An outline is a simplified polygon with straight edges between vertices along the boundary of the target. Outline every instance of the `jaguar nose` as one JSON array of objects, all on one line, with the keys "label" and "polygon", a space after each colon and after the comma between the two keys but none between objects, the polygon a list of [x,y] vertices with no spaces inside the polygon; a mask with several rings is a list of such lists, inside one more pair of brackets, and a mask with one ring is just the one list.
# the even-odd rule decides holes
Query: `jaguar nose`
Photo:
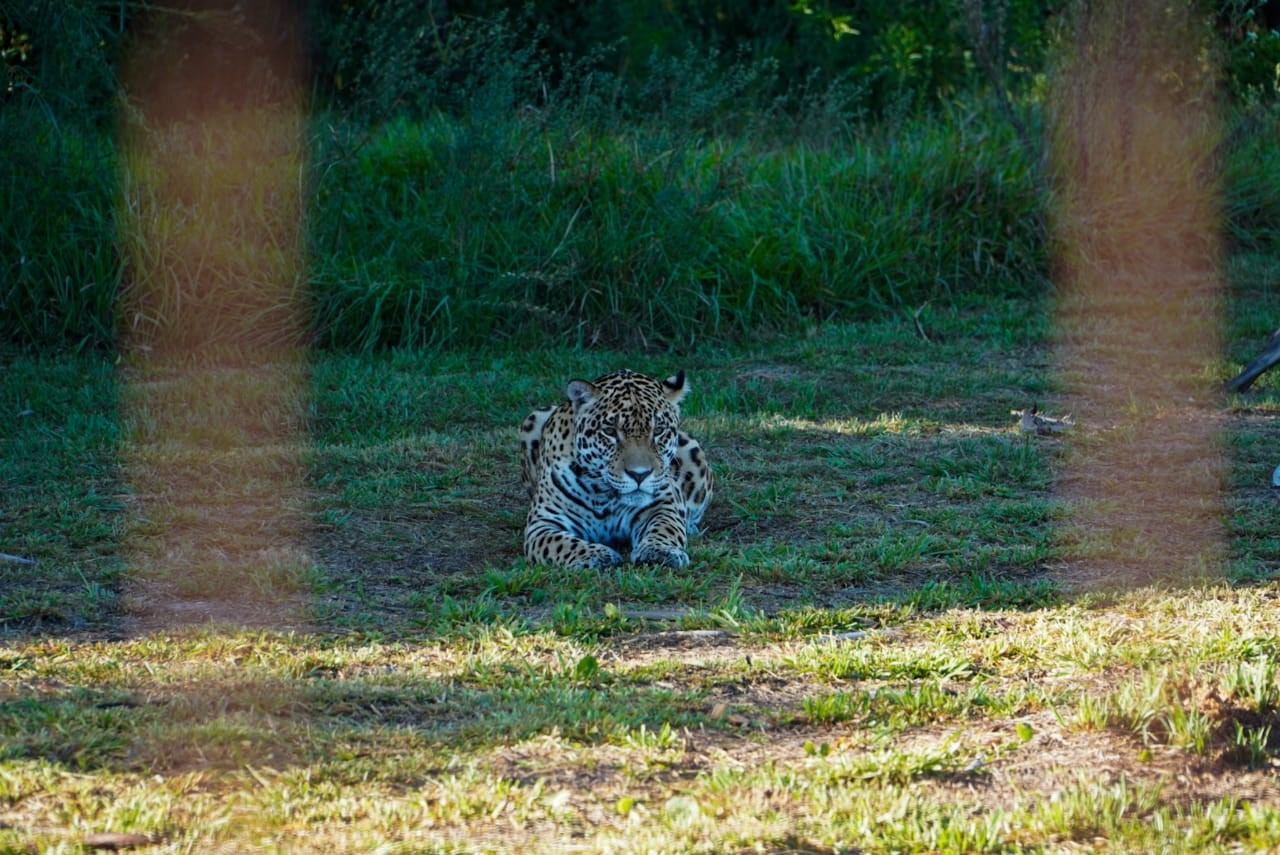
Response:
[{"label": "jaguar nose", "polygon": [[627,469],[626,472],[635,482],[638,485],[642,484],[645,479],[650,476],[653,470],[649,467],[644,469]]}]

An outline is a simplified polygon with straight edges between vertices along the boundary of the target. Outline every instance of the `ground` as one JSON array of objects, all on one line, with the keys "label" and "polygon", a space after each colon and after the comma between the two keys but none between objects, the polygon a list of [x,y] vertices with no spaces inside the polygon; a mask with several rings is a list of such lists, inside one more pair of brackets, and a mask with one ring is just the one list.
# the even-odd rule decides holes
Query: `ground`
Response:
[{"label": "ground", "polygon": [[[1032,405],[1061,416],[1072,401],[1055,377],[1052,314],[1044,304],[989,301],[915,310],[879,321],[826,325],[677,359],[667,354],[587,352],[318,356],[307,365],[270,368],[114,365],[97,357],[8,358],[0,551],[37,562],[0,565],[0,851],[77,851],[94,831],[146,834],[151,851],[1162,851],[1245,850],[1280,847],[1280,798],[1272,733],[1280,715],[1279,502],[1268,485],[1280,434],[1274,384],[1228,399],[1210,390],[1250,348],[1205,371],[1205,397],[1083,413],[1066,436],[1024,436],[1009,411]],[[526,498],[519,485],[514,427],[530,406],[555,401],[569,375],[589,377],[623,365],[657,374],[686,368],[693,386],[684,425],[707,446],[717,473],[717,498],[688,572],[630,567],[591,572],[529,566],[518,555]],[[1206,434],[1221,435],[1221,495],[1207,504],[1195,550],[1162,548],[1159,514],[1089,493],[1078,456],[1127,436],[1155,475],[1183,465]],[[1235,312],[1270,311],[1270,292],[1243,295]],[[1186,421],[1210,427],[1169,443]]]}]

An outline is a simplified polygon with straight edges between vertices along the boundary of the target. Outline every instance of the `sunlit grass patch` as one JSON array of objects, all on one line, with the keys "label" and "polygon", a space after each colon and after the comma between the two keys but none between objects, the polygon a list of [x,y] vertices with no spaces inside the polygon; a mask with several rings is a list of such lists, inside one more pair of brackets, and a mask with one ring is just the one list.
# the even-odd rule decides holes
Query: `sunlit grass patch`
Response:
[{"label": "sunlit grass patch", "polygon": [[[361,847],[391,837],[434,845],[487,833],[495,816],[536,849],[551,849],[577,828],[595,848],[617,840],[679,848],[698,840],[745,843],[803,839],[813,846],[952,851],[1046,840],[1090,841],[1101,834],[1117,846],[1146,846],[1157,840],[1275,841],[1270,807],[1172,801],[1158,774],[1164,760],[1142,761],[1143,748],[1225,758],[1245,776],[1270,763],[1275,748],[1264,728],[1276,705],[1271,612],[1266,592],[1219,590],[1128,593],[1106,608],[1049,606],[1034,612],[922,611],[887,604],[836,612],[800,611],[769,618],[713,657],[633,646],[629,632],[593,640],[526,628],[433,634],[429,640],[212,632],[111,643],[47,642],[12,646],[0,660],[0,723],[5,739],[6,841],[31,841],[26,822],[43,821],[42,841],[70,840],[102,825],[215,848],[285,839],[302,848]],[[1074,716],[1120,668],[1136,667],[1169,677],[1131,690],[1134,700],[1156,697],[1155,705],[1118,705],[1149,728],[1116,760],[1131,769],[1125,776],[1093,779],[1050,765],[1012,787],[1007,775],[1091,732]],[[1224,707],[1239,708],[1240,733],[1215,726],[1201,755],[1204,716],[1164,689],[1177,685],[1214,687]],[[17,699],[14,687],[47,685],[36,701]],[[214,819],[223,810],[237,810],[244,820],[230,827]],[[86,775],[110,798],[84,799]],[[1108,730],[1130,726],[1110,718]]]},{"label": "sunlit grass patch", "polygon": [[1179,750],[1253,768],[1267,768],[1280,749],[1280,739],[1272,732],[1280,722],[1280,698],[1277,694],[1275,655],[1267,654],[1221,664],[1211,654],[1189,668],[1149,666],[1138,671],[1131,679],[1105,692],[1085,694],[1078,699],[1075,712],[1075,725],[1089,729],[1114,728],[1131,734],[1145,746],[1172,746]]}]

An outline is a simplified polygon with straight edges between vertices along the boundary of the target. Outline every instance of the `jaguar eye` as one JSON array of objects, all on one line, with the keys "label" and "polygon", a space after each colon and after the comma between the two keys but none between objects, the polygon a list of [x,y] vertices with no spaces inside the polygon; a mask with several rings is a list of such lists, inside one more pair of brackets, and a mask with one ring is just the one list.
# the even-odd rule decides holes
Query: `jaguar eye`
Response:
[{"label": "jaguar eye", "polygon": [[610,439],[618,439],[618,433],[616,427],[611,424],[606,424],[601,429],[603,434]]}]

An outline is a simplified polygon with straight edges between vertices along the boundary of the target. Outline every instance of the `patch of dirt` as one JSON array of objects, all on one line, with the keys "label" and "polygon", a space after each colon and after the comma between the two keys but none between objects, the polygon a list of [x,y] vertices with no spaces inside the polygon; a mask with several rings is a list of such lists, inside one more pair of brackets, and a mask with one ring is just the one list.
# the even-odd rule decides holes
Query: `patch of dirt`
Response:
[{"label": "patch of dirt", "polygon": [[630,667],[642,666],[656,662],[678,661],[684,664],[709,664],[742,658],[746,655],[738,639],[727,631],[715,629],[694,630],[664,630],[634,633],[611,638],[608,655],[611,661],[623,663]]},{"label": "patch of dirt", "polygon": [[490,564],[512,563],[520,554],[519,532],[496,527],[492,519],[482,512],[431,509],[414,513],[396,512],[393,516],[351,515],[338,527],[319,532],[312,538],[312,548],[324,565],[333,568],[338,578],[355,574],[366,575],[375,568],[379,577],[422,577],[426,580],[436,580],[462,572],[475,572]]},{"label": "patch of dirt", "polygon": [[[323,593],[246,590],[229,581],[200,583],[198,594],[184,594],[179,585],[166,579],[221,571],[250,579],[253,574],[243,569],[264,558],[259,553],[237,554],[198,541],[173,551],[166,574],[130,580],[123,588],[118,632],[125,637],[189,627],[230,626],[316,633],[334,619],[375,613],[384,626],[393,627],[409,621],[418,611],[409,604],[414,593],[434,589],[455,579],[467,587],[491,564],[512,564],[519,556],[518,533],[497,530],[489,514],[452,510],[384,515],[350,515],[341,526],[312,530],[292,552],[324,569],[330,584]],[[194,560],[207,555],[223,563],[202,565]]]},{"label": "patch of dirt", "polygon": [[818,375],[818,373],[811,370],[803,370],[797,366],[773,363],[759,363],[745,366],[737,372],[735,379],[740,382],[745,381],[757,381],[776,382],[791,381]]},{"label": "patch of dirt", "polygon": [[520,556],[519,531],[495,522],[490,505],[518,507],[516,499],[505,495],[472,510],[439,510],[399,511],[391,515],[349,515],[340,526],[316,532],[310,542],[316,558],[338,589],[324,606],[341,612],[365,609],[396,618],[407,612],[406,601],[414,592],[430,590],[457,578],[468,583],[479,577],[487,566],[513,564]]},{"label": "patch of dirt", "polygon": [[[953,799],[958,789],[984,807],[994,808],[1019,803],[1035,805],[1080,783],[1094,786],[1118,783],[1158,788],[1161,804],[1182,807],[1233,797],[1246,801],[1270,801],[1280,798],[1280,784],[1271,770],[1236,767],[1167,746],[1144,746],[1135,735],[1114,730],[1089,731],[1064,728],[1052,712],[1042,712],[1013,721],[966,727],[957,739],[958,728],[928,729],[906,735],[896,746],[905,750],[948,744],[987,756],[973,773],[922,780],[924,787],[948,791],[940,796]],[[1023,745],[1013,731],[1019,721],[1031,726],[1034,736]]]}]

